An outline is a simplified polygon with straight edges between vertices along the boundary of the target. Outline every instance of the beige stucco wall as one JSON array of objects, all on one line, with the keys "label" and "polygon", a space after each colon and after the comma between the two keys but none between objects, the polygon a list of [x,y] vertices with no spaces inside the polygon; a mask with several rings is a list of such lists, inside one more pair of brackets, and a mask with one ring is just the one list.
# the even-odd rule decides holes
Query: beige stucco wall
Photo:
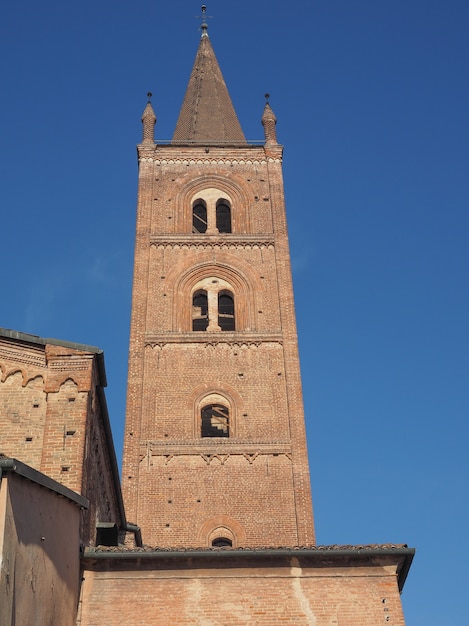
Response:
[{"label": "beige stucco wall", "polygon": [[71,626],[75,623],[80,571],[79,566],[79,508],[68,500],[52,491],[14,473],[3,473],[0,485],[0,625],[42,626],[46,625]]}]

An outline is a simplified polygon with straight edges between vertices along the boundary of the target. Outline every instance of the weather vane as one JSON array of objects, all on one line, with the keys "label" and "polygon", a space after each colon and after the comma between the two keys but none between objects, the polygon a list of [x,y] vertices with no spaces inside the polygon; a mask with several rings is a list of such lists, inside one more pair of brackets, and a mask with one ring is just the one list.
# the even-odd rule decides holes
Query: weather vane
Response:
[{"label": "weather vane", "polygon": [[197,18],[202,20],[201,28],[204,34],[205,33],[207,32],[208,26],[207,21],[206,23],[207,18],[213,18],[213,16],[208,16],[206,13],[207,8],[206,5],[202,5],[201,8],[202,15],[196,16]]}]

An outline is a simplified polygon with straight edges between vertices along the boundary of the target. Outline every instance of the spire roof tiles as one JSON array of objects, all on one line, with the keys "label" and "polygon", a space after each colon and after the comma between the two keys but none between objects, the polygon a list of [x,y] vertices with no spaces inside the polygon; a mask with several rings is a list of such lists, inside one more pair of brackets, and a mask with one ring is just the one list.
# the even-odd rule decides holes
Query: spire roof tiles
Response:
[{"label": "spire roof tiles", "polygon": [[247,143],[235,111],[213,49],[205,29],[204,30],[194,64],[172,141],[174,143],[194,142],[199,143],[210,142]]}]

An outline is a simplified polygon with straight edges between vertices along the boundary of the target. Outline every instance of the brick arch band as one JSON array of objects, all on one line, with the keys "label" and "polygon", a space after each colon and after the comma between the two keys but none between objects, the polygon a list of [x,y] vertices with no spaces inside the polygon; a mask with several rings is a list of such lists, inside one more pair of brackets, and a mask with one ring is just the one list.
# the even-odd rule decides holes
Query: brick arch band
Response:
[{"label": "brick arch band", "polygon": [[81,384],[69,373],[65,373],[58,377],[51,378],[50,375],[46,385],[46,379],[44,374],[35,372],[28,374],[25,369],[16,367],[10,370],[1,364],[0,365],[0,383],[4,383],[11,377],[17,374],[20,374],[22,382],[22,387],[25,387],[32,382],[41,381],[43,389],[46,393],[53,393],[61,391],[65,384],[69,382],[75,386],[77,392],[89,391],[89,384]]},{"label": "brick arch band", "polygon": [[22,387],[25,387],[30,381],[40,376],[44,382],[44,376],[39,374],[29,375],[25,369],[19,367],[15,367],[9,370],[2,364],[0,364],[0,382],[6,382],[8,378],[12,377],[16,374],[20,374],[22,382]]},{"label": "brick arch band", "polygon": [[248,203],[248,198],[241,186],[241,181],[238,182],[233,176],[229,178],[215,175],[205,175],[192,180],[185,185],[176,196],[175,203],[177,221],[175,225],[176,232],[187,233],[192,233],[192,205],[191,201],[193,197],[208,188],[216,188],[230,196],[232,203],[232,214],[233,232],[244,234],[250,232],[249,215],[247,211]]},{"label": "brick arch band", "polygon": [[207,262],[195,266],[181,276],[174,289],[174,330],[189,332],[192,328],[192,293],[196,284],[202,280],[212,277],[222,279],[232,286],[234,296],[236,324],[237,330],[250,330],[254,329],[255,318],[253,314],[253,292],[250,282],[244,274],[227,265],[220,263]]},{"label": "brick arch band", "polygon": [[223,536],[223,529],[227,529],[231,532],[231,536],[233,540],[233,547],[239,547],[245,545],[246,539],[246,534],[244,529],[240,523],[226,515],[222,514],[214,517],[206,521],[200,528],[198,534],[198,539],[201,544],[206,546],[210,546],[212,540],[218,536]]}]

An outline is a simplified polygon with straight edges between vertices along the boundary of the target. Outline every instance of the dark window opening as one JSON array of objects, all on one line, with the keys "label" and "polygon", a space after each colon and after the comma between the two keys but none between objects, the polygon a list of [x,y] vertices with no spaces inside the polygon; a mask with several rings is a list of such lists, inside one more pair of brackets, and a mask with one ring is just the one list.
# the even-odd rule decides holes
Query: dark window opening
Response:
[{"label": "dark window opening", "polygon": [[206,204],[199,200],[193,205],[193,212],[192,229],[194,233],[205,233],[207,229],[207,211]]},{"label": "dark window opening", "polygon": [[111,546],[118,546],[118,529],[116,523],[106,523],[98,522],[96,528],[96,545]]},{"label": "dark window opening", "polygon": [[208,405],[202,408],[201,417],[201,437],[229,437],[229,412],[228,408],[222,405],[215,404],[211,405]]},{"label": "dark window opening", "polygon": [[235,320],[234,299],[231,293],[226,291],[220,291],[218,297],[218,324],[222,331],[235,331]]},{"label": "dark window opening", "polygon": [[212,541],[212,546],[215,547],[232,547],[232,542],[230,539],[223,537],[218,537]]},{"label": "dark window opening", "polygon": [[194,293],[192,307],[192,331],[204,331],[207,329],[209,321],[208,316],[208,301],[207,292],[204,290],[200,290]]},{"label": "dark window opening", "polygon": [[231,210],[229,205],[224,201],[222,200],[217,203],[216,212],[216,227],[220,233],[232,233],[231,220]]}]

